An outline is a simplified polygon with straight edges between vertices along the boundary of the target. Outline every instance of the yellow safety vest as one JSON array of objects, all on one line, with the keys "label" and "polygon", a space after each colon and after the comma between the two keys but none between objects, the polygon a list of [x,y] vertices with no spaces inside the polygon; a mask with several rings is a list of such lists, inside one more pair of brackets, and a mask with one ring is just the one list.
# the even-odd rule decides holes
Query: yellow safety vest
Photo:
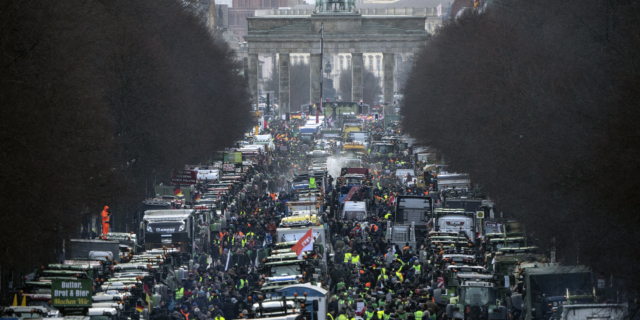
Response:
[{"label": "yellow safety vest", "polygon": [[414,267],[416,271],[416,274],[420,274],[421,272],[421,266],[419,265],[415,265]]},{"label": "yellow safety vest", "polygon": [[383,319],[384,313],[384,311],[377,311],[378,319]]},{"label": "yellow safety vest", "polygon": [[421,311],[416,311],[414,314],[414,316],[416,320],[420,320],[423,316],[423,312]]},{"label": "yellow safety vest", "polygon": [[184,288],[180,288],[182,289],[176,291],[175,295],[175,299],[177,300],[182,298],[184,294]]},{"label": "yellow safety vest", "polygon": [[364,320],[368,320],[372,318],[374,316],[374,312],[365,311],[365,316]]},{"label": "yellow safety vest", "polygon": [[350,253],[346,253],[344,259],[344,263],[348,263],[350,262],[352,258],[352,254]]},{"label": "yellow safety vest", "polygon": [[351,261],[352,261],[353,264],[355,264],[359,262],[360,256],[358,255],[354,256],[353,256]]},{"label": "yellow safety vest", "polygon": [[402,274],[400,272],[396,272],[396,276],[400,279],[401,282],[404,282],[404,278]]},{"label": "yellow safety vest", "polygon": [[326,314],[329,316],[331,320],[334,320],[334,318],[330,313]]}]

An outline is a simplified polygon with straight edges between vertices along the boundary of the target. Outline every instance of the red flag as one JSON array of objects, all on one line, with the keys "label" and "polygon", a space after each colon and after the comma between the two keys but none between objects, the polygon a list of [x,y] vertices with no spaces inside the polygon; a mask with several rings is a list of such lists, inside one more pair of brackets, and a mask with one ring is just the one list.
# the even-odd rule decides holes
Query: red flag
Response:
[{"label": "red flag", "polygon": [[395,204],[395,196],[393,193],[389,199],[389,203],[391,204]]},{"label": "red flag", "polygon": [[291,250],[296,252],[298,259],[302,259],[302,253],[305,251],[311,251],[313,248],[313,238],[312,231],[314,231],[310,228],[304,236],[300,238],[300,240],[293,246],[292,246]]}]

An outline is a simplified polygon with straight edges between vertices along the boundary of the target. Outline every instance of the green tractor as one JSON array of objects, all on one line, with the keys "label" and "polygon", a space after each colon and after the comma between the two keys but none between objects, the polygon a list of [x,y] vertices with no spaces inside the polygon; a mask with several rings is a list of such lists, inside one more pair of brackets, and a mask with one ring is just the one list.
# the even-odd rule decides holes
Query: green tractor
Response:
[{"label": "green tractor", "polygon": [[498,289],[494,281],[492,275],[478,275],[466,277],[461,275],[459,279],[459,285],[457,288],[457,296],[452,297],[446,308],[447,318],[452,319],[476,320],[483,319],[489,320],[495,319],[497,320],[502,319],[506,320],[508,317],[506,306],[503,306],[498,296]]}]

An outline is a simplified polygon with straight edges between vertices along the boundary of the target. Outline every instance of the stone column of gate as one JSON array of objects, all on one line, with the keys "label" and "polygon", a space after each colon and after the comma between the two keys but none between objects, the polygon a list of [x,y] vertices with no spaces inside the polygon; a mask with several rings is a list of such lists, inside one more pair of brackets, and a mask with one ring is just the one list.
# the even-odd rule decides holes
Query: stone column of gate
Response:
[{"label": "stone column of gate", "polygon": [[290,112],[290,55],[287,53],[280,53],[279,56],[279,104],[280,102],[279,108],[280,112],[279,113],[281,116],[285,114]]},{"label": "stone column of gate", "polygon": [[352,102],[359,103],[363,98],[363,53],[352,53],[351,65],[352,67]]},{"label": "stone column of gate", "polygon": [[310,103],[319,103],[321,98],[320,83],[321,78],[320,70],[322,63],[320,54],[310,54],[310,61],[309,59],[310,67]]},{"label": "stone column of gate", "polygon": [[395,107],[393,106],[394,88],[394,70],[395,64],[394,53],[383,53],[383,102],[385,106],[384,115],[395,115]]},{"label": "stone column of gate", "polygon": [[259,62],[257,53],[249,53],[248,56],[248,77],[249,87],[252,97],[252,102],[253,106],[257,109],[259,99],[258,84],[258,66]]}]

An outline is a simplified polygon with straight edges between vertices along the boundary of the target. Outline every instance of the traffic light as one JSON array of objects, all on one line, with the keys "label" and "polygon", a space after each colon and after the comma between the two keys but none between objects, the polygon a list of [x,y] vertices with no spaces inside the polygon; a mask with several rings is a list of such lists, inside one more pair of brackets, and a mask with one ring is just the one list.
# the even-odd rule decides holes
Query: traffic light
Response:
[{"label": "traffic light", "polygon": [[379,115],[378,114],[374,114],[374,117],[377,122],[379,118]]}]

